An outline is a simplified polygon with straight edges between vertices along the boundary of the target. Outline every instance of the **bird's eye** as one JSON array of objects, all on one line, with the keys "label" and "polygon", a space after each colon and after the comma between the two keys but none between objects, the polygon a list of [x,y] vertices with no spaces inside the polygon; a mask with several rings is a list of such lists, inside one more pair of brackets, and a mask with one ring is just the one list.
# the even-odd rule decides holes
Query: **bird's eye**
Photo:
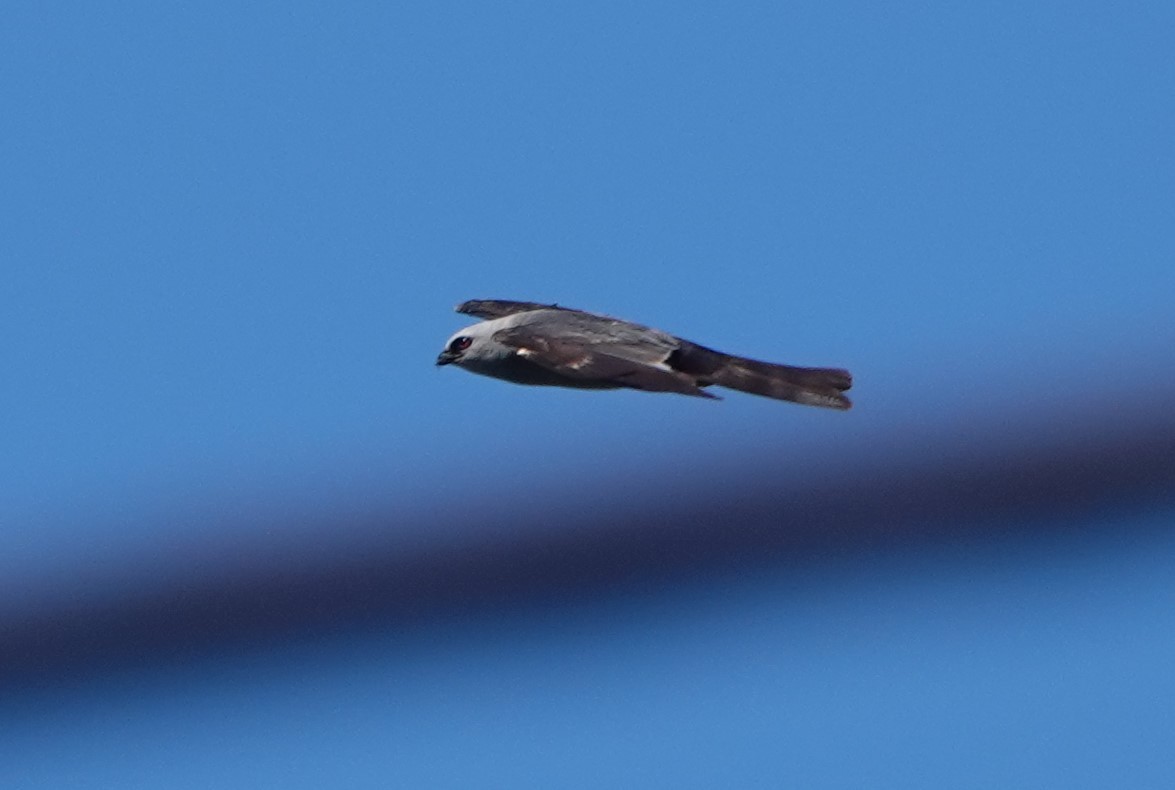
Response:
[{"label": "bird's eye", "polygon": [[462,336],[454,339],[450,344],[449,349],[454,352],[460,352],[468,349],[472,342],[472,338],[466,336]]}]

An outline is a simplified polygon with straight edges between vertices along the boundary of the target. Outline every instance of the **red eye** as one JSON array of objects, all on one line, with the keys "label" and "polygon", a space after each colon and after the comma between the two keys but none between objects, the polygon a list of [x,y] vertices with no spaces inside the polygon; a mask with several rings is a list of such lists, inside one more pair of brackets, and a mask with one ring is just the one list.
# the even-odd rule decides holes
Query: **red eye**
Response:
[{"label": "red eye", "polygon": [[472,338],[466,336],[462,336],[454,339],[450,344],[449,349],[454,352],[460,352],[466,350],[472,343]]}]

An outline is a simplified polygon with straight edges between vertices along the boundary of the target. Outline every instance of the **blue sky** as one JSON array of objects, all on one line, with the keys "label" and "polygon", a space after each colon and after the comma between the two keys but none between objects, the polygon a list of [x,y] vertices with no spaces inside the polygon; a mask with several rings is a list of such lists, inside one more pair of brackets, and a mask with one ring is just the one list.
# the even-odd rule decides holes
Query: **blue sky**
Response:
[{"label": "blue sky", "polygon": [[[1175,13],[1168,4],[740,4],[356,3],[338,6],[208,3],[10,4],[0,14],[0,254],[6,281],[0,292],[0,589],[10,603],[49,600],[76,584],[111,585],[205,546],[274,539],[271,533],[227,536],[259,512],[397,501],[414,508],[497,490],[519,492],[612,469],[705,462],[778,446],[868,449],[914,430],[946,432],[1005,413],[1019,419],[1096,397],[1129,412],[1134,394],[1171,388],[1175,289],[1175,64],[1169,53]],[[465,321],[451,306],[474,296],[550,300],[639,320],[720,349],[794,364],[843,365],[855,372],[857,409],[843,416],[732,394],[720,403],[644,395],[523,389],[431,365],[443,341]],[[330,538],[281,535],[317,546]]]}]

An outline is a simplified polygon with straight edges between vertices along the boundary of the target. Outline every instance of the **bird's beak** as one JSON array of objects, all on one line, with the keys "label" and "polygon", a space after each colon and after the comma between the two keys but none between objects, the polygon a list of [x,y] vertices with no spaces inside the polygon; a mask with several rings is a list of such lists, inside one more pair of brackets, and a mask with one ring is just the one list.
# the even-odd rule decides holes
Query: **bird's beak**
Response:
[{"label": "bird's beak", "polygon": [[437,366],[442,366],[450,364],[456,361],[459,355],[447,350],[441,352],[437,358],[436,363]]}]

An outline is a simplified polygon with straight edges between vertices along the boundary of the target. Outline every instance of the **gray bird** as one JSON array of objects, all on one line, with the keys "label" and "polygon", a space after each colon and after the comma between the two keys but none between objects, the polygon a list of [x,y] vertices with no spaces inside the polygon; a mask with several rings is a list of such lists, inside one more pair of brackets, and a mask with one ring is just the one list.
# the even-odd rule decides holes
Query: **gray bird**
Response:
[{"label": "gray bird", "polygon": [[717,398],[701,388],[716,385],[781,400],[843,410],[851,407],[851,401],[843,394],[852,384],[851,374],[844,369],[796,367],[763,362],[722,353],[653,328],[597,314],[554,305],[502,300],[471,300],[458,305],[455,311],[485,320],[453,334],[438,357],[437,366],[455,364],[472,372],[521,384],[593,389],[627,388]]}]

